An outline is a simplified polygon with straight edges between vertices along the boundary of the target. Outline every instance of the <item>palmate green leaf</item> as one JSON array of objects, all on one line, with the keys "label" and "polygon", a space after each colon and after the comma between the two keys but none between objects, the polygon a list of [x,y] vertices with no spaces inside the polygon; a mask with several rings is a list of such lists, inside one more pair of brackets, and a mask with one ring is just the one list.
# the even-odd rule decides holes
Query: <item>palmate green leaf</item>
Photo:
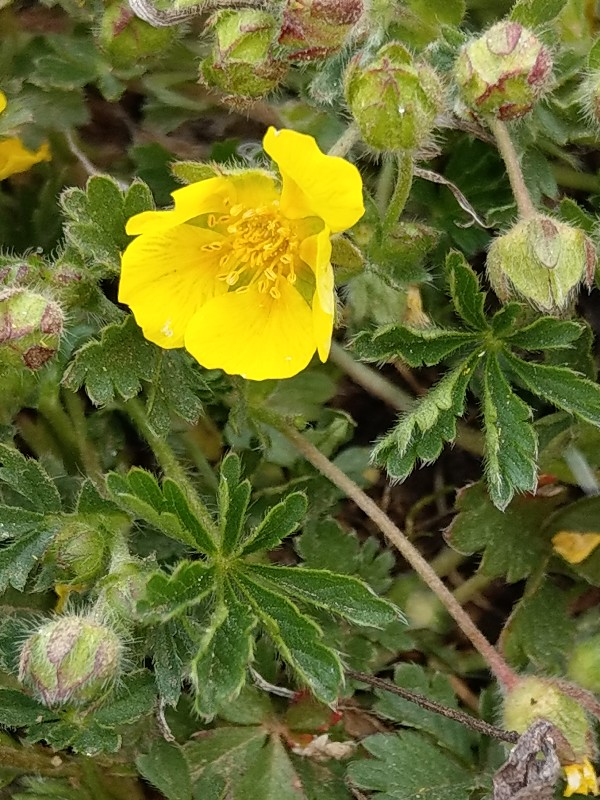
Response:
[{"label": "palmate green leaf", "polygon": [[188,659],[185,644],[190,645],[182,628],[174,618],[163,624],[156,624],[149,630],[148,639],[148,647],[151,654],[154,669],[153,672],[160,697],[167,704],[175,706],[181,694],[181,685],[185,676],[184,663]]},{"label": "palmate green leaf", "polygon": [[466,488],[458,494],[456,504],[458,512],[445,534],[448,543],[456,550],[468,556],[480,551],[483,555],[479,571],[490,578],[505,576],[509,584],[521,580],[533,572],[551,551],[549,536],[543,529],[544,522],[550,516],[561,501],[561,497],[517,497],[503,512],[494,506],[481,482]]},{"label": "palmate green leaf", "polygon": [[461,317],[468,327],[478,331],[484,331],[490,327],[484,312],[484,307],[486,296],[480,289],[480,285],[477,276],[462,254],[456,251],[451,251],[446,258],[445,267],[447,273],[452,300],[457,313]]},{"label": "palmate green leaf", "polygon": [[12,538],[31,531],[40,527],[44,520],[44,514],[21,508],[17,506],[0,505],[0,539]]},{"label": "palmate green leaf", "polygon": [[292,754],[290,759],[297,773],[307,800],[353,800],[354,795],[350,793],[345,777],[346,765],[344,761],[335,761],[331,759],[325,763],[319,763],[315,760]]},{"label": "palmate green leaf", "polygon": [[338,656],[321,641],[322,633],[314,621],[302,614],[292,601],[278,593],[269,590],[239,571],[235,575],[236,584],[269,634],[283,658],[303,682],[309,686],[317,698],[327,703],[335,702],[343,677],[342,669]]},{"label": "palmate green leaf", "polygon": [[173,573],[155,572],[147,582],[144,598],[138,602],[138,612],[149,619],[159,619],[163,621],[186,613],[189,609],[203,601],[206,596],[215,589],[215,577],[214,568],[200,561],[180,561]]},{"label": "palmate green leaf", "polygon": [[520,670],[531,669],[544,674],[558,674],[564,670],[565,653],[569,653],[574,640],[576,629],[568,609],[569,599],[568,594],[548,578],[541,585],[532,577],[535,586],[527,587],[523,596],[512,612],[502,631],[500,643],[502,651],[512,666]]},{"label": "palmate green leaf", "polygon": [[534,28],[545,25],[556,18],[566,5],[566,0],[519,0],[513,7],[509,17],[525,26]]},{"label": "palmate green leaf", "polygon": [[83,385],[90,399],[95,405],[102,406],[114,401],[117,396],[126,401],[136,396],[142,389],[142,381],[150,381],[155,371],[159,350],[144,338],[141,330],[136,324],[133,316],[129,315],[121,322],[109,325],[102,330],[100,339],[89,341],[76,352],[63,377],[63,385],[75,392]]},{"label": "palmate green leaf", "polygon": [[49,709],[37,701],[18,691],[7,689],[0,689],[0,725],[9,728],[16,728],[25,727],[41,720],[47,721],[56,717],[56,712]]},{"label": "palmate green leaf", "polygon": [[145,780],[158,789],[167,800],[192,800],[192,784],[189,766],[182,748],[177,744],[168,742],[163,739],[158,739],[153,742],[149,752],[138,756],[135,761],[136,767]]},{"label": "palmate green leaf", "polygon": [[176,414],[190,424],[194,424],[198,419],[202,411],[202,398],[210,397],[213,393],[208,376],[201,373],[199,367],[187,353],[179,350],[158,350],[158,356],[151,383],[147,391],[146,408],[149,423],[159,436],[166,437],[172,427],[172,414]]},{"label": "palmate green leaf", "polygon": [[271,590],[287,593],[296,599],[329,611],[346,619],[356,625],[377,628],[383,628],[402,617],[400,611],[387,601],[378,597],[366,584],[354,577],[335,574],[326,570],[249,564],[244,570],[251,579],[266,582]]},{"label": "palmate green leaf", "polygon": [[253,648],[252,630],[256,623],[256,619],[251,612],[229,593],[225,600],[215,607],[190,668],[190,677],[195,690],[195,708],[198,713],[207,717],[213,717],[221,704],[234,698],[240,691],[244,683],[248,665],[252,658]]},{"label": "palmate green leaf", "polygon": [[348,772],[351,782],[359,788],[374,792],[373,800],[468,800],[472,791],[478,783],[476,776],[448,754],[437,747],[430,741],[417,733],[406,731],[399,734],[377,734],[364,740],[361,744],[373,758],[351,763]]},{"label": "palmate green leaf", "polygon": [[582,334],[582,327],[579,323],[568,320],[560,320],[554,317],[540,317],[530,324],[507,335],[504,340],[512,347],[516,347],[528,350],[548,350],[556,348],[563,348],[571,346]]},{"label": "palmate green leaf", "polygon": [[42,512],[59,512],[61,508],[61,499],[55,484],[40,464],[35,460],[26,458],[17,450],[4,444],[0,444],[0,483],[4,483],[17,493],[26,501],[25,506],[34,510]]},{"label": "palmate green leaf", "polygon": [[241,462],[237,455],[231,453],[226,456],[221,465],[218,494],[220,529],[221,540],[220,547],[222,553],[228,555],[235,550],[241,538],[246,515],[252,491],[251,483],[247,480],[241,481]]},{"label": "palmate green leaf", "polygon": [[139,670],[126,675],[119,684],[115,699],[111,699],[111,703],[104,706],[94,713],[94,720],[98,725],[110,728],[131,724],[152,713],[156,700],[156,687],[151,673],[146,670]]},{"label": "palmate green leaf", "polygon": [[9,585],[20,591],[24,589],[30,572],[36,568],[41,558],[53,540],[61,525],[57,521],[52,525],[45,525],[27,533],[23,534],[9,545],[0,550],[0,594],[4,592]]},{"label": "palmate green leaf", "polygon": [[253,725],[245,727],[218,727],[211,730],[204,731],[202,737],[186,743],[184,750],[190,769],[194,786],[194,797],[213,800],[224,800],[227,794],[231,795],[231,787],[235,786],[250,764],[254,763],[267,738],[267,729],[262,726]]},{"label": "palmate green leaf", "polygon": [[477,334],[461,331],[431,328],[414,328],[394,325],[382,328],[375,333],[365,332],[358,335],[352,344],[356,355],[363,360],[372,361],[388,360],[392,358],[402,358],[409,366],[416,367],[424,365],[430,366],[436,364],[456,352],[465,345],[475,347],[478,340]]},{"label": "palmate green leaf", "polygon": [[295,549],[301,557],[305,567],[329,570],[338,574],[352,574],[367,582],[377,593],[384,593],[392,583],[391,573],[395,564],[394,556],[389,549],[381,547],[380,543],[374,536],[361,542],[355,532],[344,529],[334,518],[326,517],[319,519],[311,519],[303,529],[302,533],[295,541]]},{"label": "palmate green leaf", "polygon": [[243,543],[241,554],[245,556],[262,550],[267,551],[273,549],[285,538],[293,533],[299,526],[304,518],[308,505],[306,495],[300,492],[292,492],[279,503],[271,508],[259,524]]},{"label": "palmate green leaf", "polygon": [[211,534],[193,513],[185,495],[175,482],[168,478],[164,480],[161,489],[155,477],[145,470],[135,467],[125,476],[115,473],[109,473],[106,478],[107,487],[112,497],[119,507],[128,512],[136,518],[144,520],[168,536],[200,552],[212,554],[216,553],[216,545]]},{"label": "palmate green leaf", "polygon": [[115,275],[119,267],[120,256],[130,240],[125,231],[126,222],[132,216],[143,211],[154,209],[154,204],[149,188],[139,181],[135,181],[124,192],[110,176],[92,176],[88,181],[84,190],[76,188],[68,188],[62,195],[60,200],[66,219],[64,230],[67,241],[77,249],[91,266],[95,275],[99,277]]},{"label": "palmate green leaf", "polygon": [[486,477],[490,495],[495,505],[501,509],[505,509],[516,491],[530,491],[534,489],[537,481],[537,437],[530,421],[531,410],[512,390],[501,369],[496,354],[489,354],[486,359],[484,371],[483,394],[483,407],[485,430],[485,455]]},{"label": "palmate green leaf", "polygon": [[571,413],[600,428],[600,386],[592,381],[567,368],[526,362],[512,354],[507,358],[511,368],[529,390],[560,409]]},{"label": "palmate green leaf", "polygon": [[306,800],[306,796],[302,789],[302,784],[279,737],[273,736],[257,754],[240,780],[234,794],[235,800]]},{"label": "palmate green leaf", "polygon": [[392,478],[403,479],[410,473],[419,459],[426,463],[435,460],[439,455],[445,442],[454,440],[456,433],[456,418],[463,413],[467,388],[477,364],[477,354],[453,370],[447,373],[437,385],[420,401],[415,409],[401,417],[395,428],[378,442],[373,452],[373,460],[384,465]]}]

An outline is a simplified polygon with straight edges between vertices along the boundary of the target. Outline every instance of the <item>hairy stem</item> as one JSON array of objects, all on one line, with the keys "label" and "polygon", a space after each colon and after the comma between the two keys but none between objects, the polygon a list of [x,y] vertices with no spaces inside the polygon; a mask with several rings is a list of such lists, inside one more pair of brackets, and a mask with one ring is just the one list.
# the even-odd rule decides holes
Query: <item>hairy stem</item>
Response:
[{"label": "hairy stem", "polygon": [[406,689],[388,681],[354,670],[348,669],[344,671],[347,676],[368,684],[376,688],[399,696],[406,700],[415,704],[424,709],[453,720],[481,734],[512,744],[516,743],[519,737],[518,733],[511,731],[506,731],[476,718],[470,715],[432,700],[421,694]]},{"label": "hairy stem", "polygon": [[281,432],[309,462],[342,491],[374,522],[388,540],[400,553],[438,598],[455,621],[460,629],[484,659],[490,670],[503,688],[510,689],[516,685],[518,677],[500,654],[485,637],[429,564],[403,533],[369,496],[354,482],[303,436],[280,418],[261,409],[255,409],[255,413]]},{"label": "hairy stem", "polygon": [[525,183],[518,156],[505,123],[494,119],[489,124],[496,141],[499,151],[504,161],[514,197],[516,202],[520,217],[524,219],[534,216],[536,211]]},{"label": "hairy stem", "polygon": [[[365,389],[371,395],[378,398],[391,407],[401,412],[411,411],[418,401],[386,378],[378,371],[367,365],[357,361],[343,346],[334,341],[331,346],[330,359],[358,385]],[[484,452],[484,441],[480,432],[471,428],[463,422],[457,421],[457,435],[454,443],[462,449],[476,456],[482,456]]]},{"label": "hairy stem", "polygon": [[414,162],[412,154],[408,152],[401,152],[397,158],[397,171],[395,187],[384,217],[382,228],[382,237],[388,236],[394,229],[404,209],[409,196],[412,185],[414,172]]},{"label": "hairy stem", "polygon": [[360,133],[358,128],[355,124],[351,124],[332,146],[328,151],[328,156],[339,157],[345,157],[354,145],[360,138]]}]

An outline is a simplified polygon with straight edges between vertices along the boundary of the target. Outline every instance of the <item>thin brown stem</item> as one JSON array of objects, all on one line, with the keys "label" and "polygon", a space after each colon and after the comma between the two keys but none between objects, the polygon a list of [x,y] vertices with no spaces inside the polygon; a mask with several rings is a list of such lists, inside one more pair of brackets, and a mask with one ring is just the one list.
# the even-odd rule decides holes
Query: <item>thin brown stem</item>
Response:
[{"label": "thin brown stem", "polygon": [[377,688],[399,696],[406,700],[415,704],[424,709],[453,720],[481,734],[506,742],[513,744],[517,742],[519,734],[513,731],[506,731],[476,718],[457,709],[452,708],[431,700],[425,696],[394,684],[389,681],[347,668],[345,672],[347,676],[365,683]]},{"label": "thin brown stem", "polygon": [[518,677],[500,654],[485,637],[429,564],[395,524],[359,486],[344,473],[303,436],[280,418],[262,409],[255,409],[255,413],[263,417],[264,421],[281,431],[303,456],[317,469],[352,500],[377,526],[391,544],[395,547],[442,603],[464,634],[484,659],[489,668],[503,688],[510,689],[516,685]]},{"label": "thin brown stem", "polygon": [[509,179],[520,217],[524,219],[534,216],[536,211],[525,183],[518,156],[506,125],[499,120],[492,120],[489,124],[496,141],[499,151],[504,161]]}]

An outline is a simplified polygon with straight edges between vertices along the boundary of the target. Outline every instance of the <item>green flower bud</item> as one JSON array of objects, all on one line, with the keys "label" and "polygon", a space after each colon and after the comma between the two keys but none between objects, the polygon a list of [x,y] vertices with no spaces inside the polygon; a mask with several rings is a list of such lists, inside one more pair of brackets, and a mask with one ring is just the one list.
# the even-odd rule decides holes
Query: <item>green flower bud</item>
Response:
[{"label": "green flower bud", "polygon": [[154,27],[140,19],[131,12],[127,2],[116,2],[106,6],[103,13],[97,35],[99,45],[108,55],[112,64],[118,69],[130,69],[144,62],[145,66],[161,57],[173,43],[177,36],[177,27]]},{"label": "green flower bud", "polygon": [[278,41],[284,48],[290,61],[309,61],[326,58],[342,49],[363,13],[363,0],[287,0],[283,14],[283,19]]},{"label": "green flower bud", "polygon": [[118,620],[130,622],[137,618],[137,602],[144,594],[151,570],[135,560],[121,564],[118,569],[107,576],[102,586],[102,592],[105,603]]},{"label": "green flower bud", "polygon": [[85,583],[99,574],[104,566],[106,552],[105,535],[96,527],[78,520],[72,520],[61,529],[48,553],[47,560],[55,566],[58,572],[57,579],[62,582],[79,583]]},{"label": "green flower bud", "polygon": [[596,266],[597,257],[593,244],[582,230],[546,216],[537,215],[518,223],[507,233],[494,239],[488,253],[487,267],[490,283],[501,300],[506,301],[512,292],[529,300],[542,311],[555,312],[565,307],[582,281],[591,286]]},{"label": "green flower bud", "polygon": [[19,668],[19,680],[33,691],[44,704],[50,707],[68,704],[88,704],[100,698],[118,676],[123,648],[120,640],[110,628],[88,619],[76,616],[64,616],[45,624],[25,642],[21,652]]},{"label": "green flower bud", "polygon": [[240,11],[225,10],[212,17],[212,26],[216,37],[212,54],[201,63],[201,77],[209,87],[215,87],[235,96],[246,98],[259,98],[273,90],[283,78],[287,70],[287,65],[273,56],[272,47],[278,24],[274,16],[266,12],[246,9]]},{"label": "green flower bud", "polygon": [[539,719],[546,719],[558,728],[566,740],[558,749],[557,753],[562,764],[577,762],[594,755],[594,739],[592,730],[585,711],[581,704],[563,691],[550,679],[544,679],[533,676],[529,676],[521,679],[515,688],[509,691],[505,698],[503,716],[504,728],[522,733],[532,724]]},{"label": "green flower bud", "polygon": [[581,86],[580,95],[585,114],[588,120],[596,127],[600,126],[600,70],[593,70],[584,80]]},{"label": "green flower bud", "polygon": [[374,57],[369,58],[359,55],[351,61],[345,75],[345,96],[351,112],[359,126],[364,141],[376,150],[384,151],[405,150],[416,150],[426,142],[434,127],[436,117],[441,110],[443,93],[441,82],[436,72],[426,64],[414,62],[410,54],[402,44],[393,42],[382,47]]},{"label": "green flower bud", "polygon": [[587,639],[583,640],[576,644],[570,655],[567,669],[568,675],[571,679],[584,688],[600,695],[600,634],[597,634]]},{"label": "green flower bud", "polygon": [[551,81],[552,61],[550,52],[533,33],[516,22],[504,21],[496,24],[481,36],[463,47],[455,64],[454,74],[462,99],[467,107],[477,114],[494,116],[502,120],[515,119],[526,114],[549,86]]},{"label": "green flower bud", "polygon": [[23,288],[10,288],[0,291],[0,361],[15,366],[23,364],[31,370],[38,370],[57,352],[63,327],[63,314],[59,305],[41,295]]}]

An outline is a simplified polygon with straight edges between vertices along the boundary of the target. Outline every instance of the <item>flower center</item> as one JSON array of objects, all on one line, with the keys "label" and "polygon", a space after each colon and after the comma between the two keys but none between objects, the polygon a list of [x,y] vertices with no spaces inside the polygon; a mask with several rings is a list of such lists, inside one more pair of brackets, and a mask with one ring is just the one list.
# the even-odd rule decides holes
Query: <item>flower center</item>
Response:
[{"label": "flower center", "polygon": [[231,207],[228,214],[219,216],[209,215],[208,226],[217,229],[227,237],[227,242],[216,242],[203,246],[205,250],[224,250],[219,262],[220,270],[217,277],[238,292],[245,291],[254,284],[261,293],[268,293],[275,299],[280,298],[279,281],[286,280],[293,284],[297,281],[296,268],[300,241],[291,223],[280,213],[278,201],[255,208],[246,208],[240,204]]}]

